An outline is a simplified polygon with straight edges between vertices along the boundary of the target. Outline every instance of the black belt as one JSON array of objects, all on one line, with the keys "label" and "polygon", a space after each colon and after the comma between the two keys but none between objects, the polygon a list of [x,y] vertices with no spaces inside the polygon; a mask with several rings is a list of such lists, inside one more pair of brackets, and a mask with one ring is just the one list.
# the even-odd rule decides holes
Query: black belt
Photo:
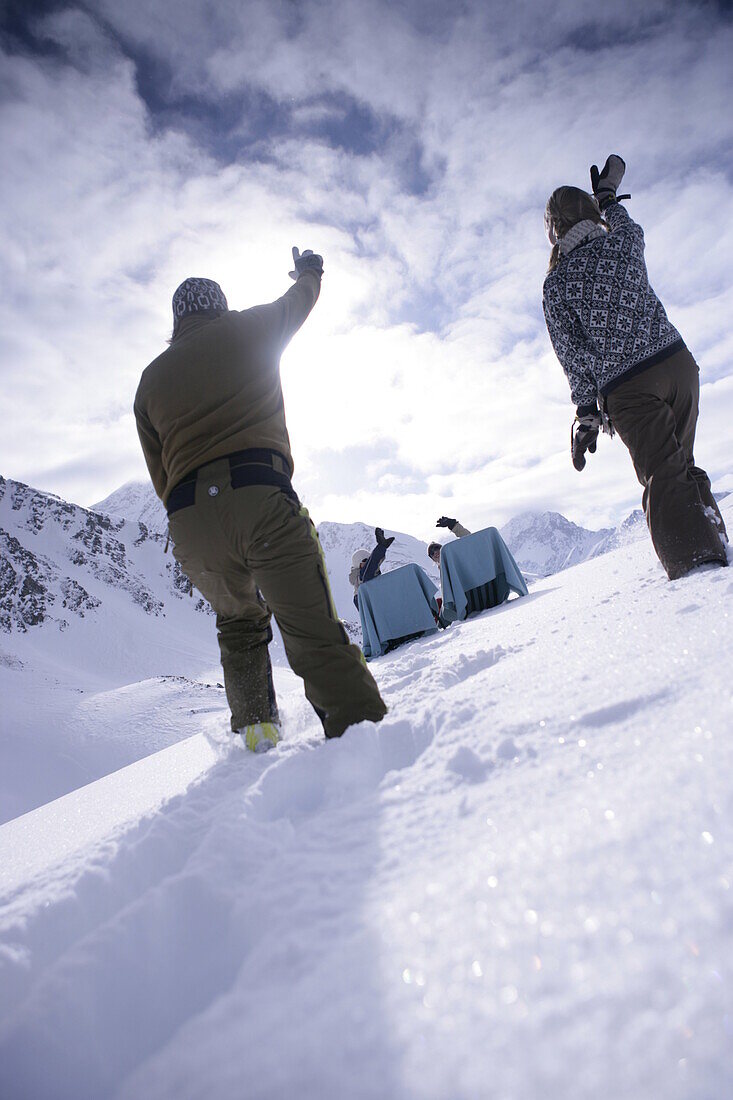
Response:
[{"label": "black belt", "polygon": [[178,510],[195,505],[196,485],[199,474],[214,462],[227,460],[229,464],[230,474],[230,484],[233,489],[256,485],[270,485],[281,489],[295,501],[299,503],[297,496],[293,490],[289,474],[275,468],[282,465],[287,471],[288,463],[284,456],[277,451],[263,448],[254,448],[222,456],[191,471],[172,489],[167,501],[166,508],[169,517]]}]

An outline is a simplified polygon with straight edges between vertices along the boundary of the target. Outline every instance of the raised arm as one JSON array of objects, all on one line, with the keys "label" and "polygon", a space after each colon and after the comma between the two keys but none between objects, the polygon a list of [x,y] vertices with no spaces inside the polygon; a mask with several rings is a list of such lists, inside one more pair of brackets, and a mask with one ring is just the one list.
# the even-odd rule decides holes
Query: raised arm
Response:
[{"label": "raised arm", "polygon": [[370,556],[361,576],[361,583],[365,583],[376,575],[382,564],[386,556],[387,550],[394,541],[394,536],[387,538],[382,528],[375,528],[376,545]]},{"label": "raised arm", "polygon": [[594,163],[590,169],[591,187],[601,212],[613,234],[622,235],[632,234],[638,238],[643,247],[644,235],[640,225],[634,222],[624,207],[620,205],[620,200],[631,198],[631,194],[617,195],[618,189],[624,177],[626,169],[625,161],[618,154],[611,154],[607,159],[601,172]]},{"label": "raised arm", "polygon": [[611,234],[619,236],[626,235],[633,235],[644,247],[644,233],[642,227],[632,219],[627,210],[616,200],[604,209],[604,217],[609,226]]},{"label": "raised arm", "polygon": [[301,255],[297,247],[292,247],[294,270],[289,273],[296,283],[283,296],[272,303],[255,307],[247,311],[248,315],[260,318],[268,330],[268,337],[279,351],[283,350],[311,312],[320,294],[321,279],[323,274],[323,258],[308,249]]},{"label": "raised arm", "polygon": [[451,517],[443,516],[436,522],[436,527],[446,527],[458,538],[467,536],[472,533],[456,519]]}]

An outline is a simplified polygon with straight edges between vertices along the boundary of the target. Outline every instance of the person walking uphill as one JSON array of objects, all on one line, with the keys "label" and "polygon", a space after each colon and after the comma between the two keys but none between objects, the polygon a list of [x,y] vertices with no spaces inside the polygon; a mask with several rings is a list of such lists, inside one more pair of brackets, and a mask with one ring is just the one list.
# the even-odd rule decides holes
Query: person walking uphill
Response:
[{"label": "person walking uphill", "polygon": [[379,721],[387,711],[358,646],[351,644],[335,609],[317,532],[291,485],[293,466],[278,365],[283,350],[307,318],[319,297],[323,268],[322,257],[293,248],[295,284],[277,301],[241,311],[230,310],[219,284],[204,278],[186,278],[173,295],[174,326],[170,346],[143,371],[133,407],[141,444],[155,490],[166,506],[175,556],[184,572],[214,608],[232,730],[242,734],[248,747],[259,752],[280,740],[278,712],[268,649],[271,611],[279,625],[290,666],[304,680],[306,696],[320,717],[327,738],[340,736],[350,725],[364,720]]},{"label": "person walking uphill", "polygon": [[595,165],[591,169],[592,195],[570,185],[556,189],[546,204],[545,225],[553,249],[543,291],[544,314],[553,347],[569,381],[577,415],[570,438],[574,468],[584,469],[586,452],[594,453],[600,429],[617,432],[629,450],[643,493],[642,502],[654,547],[670,579],[675,579],[704,563],[727,565],[727,533],[705,471],[695,465],[693,452],[699,400],[699,368],[679,333],[669,321],[647,278],[643,229],[631,219],[616,193],[625,172],[625,161],[612,154],[600,173]]}]

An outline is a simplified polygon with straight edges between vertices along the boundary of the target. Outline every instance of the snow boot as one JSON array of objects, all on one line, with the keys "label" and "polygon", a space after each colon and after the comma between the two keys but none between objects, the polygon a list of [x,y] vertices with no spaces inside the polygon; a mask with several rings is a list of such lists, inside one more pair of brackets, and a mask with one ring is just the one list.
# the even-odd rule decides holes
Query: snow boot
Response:
[{"label": "snow boot", "polygon": [[251,751],[257,753],[267,752],[281,741],[280,729],[274,722],[262,722],[245,726],[236,732],[242,736],[246,746]]}]

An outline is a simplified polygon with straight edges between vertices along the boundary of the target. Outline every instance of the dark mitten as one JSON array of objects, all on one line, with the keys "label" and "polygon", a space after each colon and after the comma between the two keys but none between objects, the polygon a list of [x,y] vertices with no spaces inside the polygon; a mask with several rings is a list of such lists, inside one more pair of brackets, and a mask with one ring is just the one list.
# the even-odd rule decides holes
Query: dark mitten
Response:
[{"label": "dark mitten", "polygon": [[[596,164],[591,166],[590,171],[592,190],[602,212],[610,203],[617,201],[617,191],[625,172],[626,164],[620,156],[612,154],[607,159],[603,168],[600,173]],[[629,198],[628,194],[622,198]]]},{"label": "dark mitten", "polygon": [[384,530],[380,528],[375,528],[375,536],[377,544],[382,547],[387,548],[393,543],[395,538],[394,536],[386,538],[384,534]]},{"label": "dark mitten", "polygon": [[443,516],[436,522],[436,527],[444,527],[450,529],[452,532],[457,522],[456,519]]},{"label": "dark mitten", "polygon": [[571,455],[573,464],[576,470],[582,471],[586,464],[585,452],[595,453],[598,435],[601,427],[601,419],[598,411],[581,416],[577,416],[571,428]]}]

